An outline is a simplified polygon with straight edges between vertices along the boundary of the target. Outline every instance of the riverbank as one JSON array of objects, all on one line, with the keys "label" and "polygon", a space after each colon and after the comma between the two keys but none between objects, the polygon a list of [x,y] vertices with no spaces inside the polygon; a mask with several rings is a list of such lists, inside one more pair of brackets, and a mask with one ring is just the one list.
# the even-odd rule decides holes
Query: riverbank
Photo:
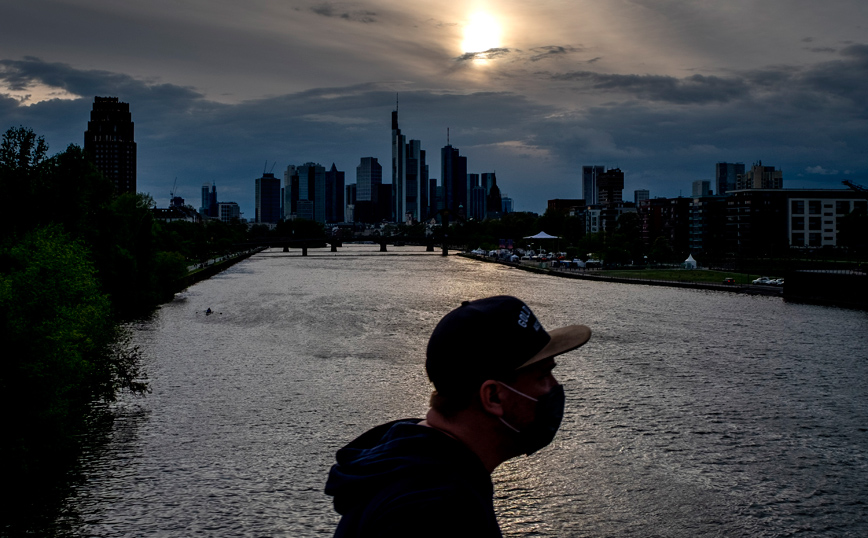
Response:
[{"label": "riverbank", "polygon": [[235,264],[248,258],[253,255],[267,248],[263,246],[212,259],[200,264],[188,268],[188,273],[184,278],[179,281],[179,286],[176,292],[181,291],[192,285],[209,278],[227,269]]},{"label": "riverbank", "polygon": [[472,254],[460,253],[458,255],[466,258],[484,262],[504,265],[531,272],[566,278],[612,282],[618,283],[711,290],[752,295],[783,296],[783,288],[748,284],[729,284],[692,281],[683,281],[637,278],[618,276],[608,276],[598,269],[575,269],[553,268],[544,262],[530,262],[526,261],[512,262]]}]

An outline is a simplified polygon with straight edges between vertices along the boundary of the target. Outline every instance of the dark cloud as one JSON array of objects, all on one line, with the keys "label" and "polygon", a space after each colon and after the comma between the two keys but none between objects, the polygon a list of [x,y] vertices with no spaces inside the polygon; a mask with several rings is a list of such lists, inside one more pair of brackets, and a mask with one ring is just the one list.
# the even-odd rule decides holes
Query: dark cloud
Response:
[{"label": "dark cloud", "polygon": [[679,79],[671,76],[602,74],[589,71],[577,71],[550,75],[552,80],[578,83],[578,89],[600,91],[617,91],[630,94],[640,99],[681,104],[698,104],[716,102],[726,102],[744,97],[749,90],[742,81],[712,76],[695,75]]},{"label": "dark cloud", "polygon": [[488,60],[501,58],[506,56],[513,52],[511,49],[505,48],[493,48],[480,52],[469,52],[455,58],[455,61],[459,62],[463,62],[477,60]]},{"label": "dark cloud", "polygon": [[829,47],[821,47],[807,48],[807,47],[803,50],[807,50],[811,52],[818,53],[833,53],[837,52],[837,49]]},{"label": "dark cloud", "polygon": [[371,11],[363,10],[351,12],[336,9],[334,5],[326,3],[315,6],[310,8],[313,13],[326,17],[334,17],[355,22],[370,23],[377,22],[376,17],[378,13]]},{"label": "dark cloud", "polygon": [[[276,174],[290,164],[314,161],[346,171],[348,183],[354,181],[354,169],[362,156],[377,156],[385,166],[391,157],[389,117],[400,89],[400,126],[408,138],[420,139],[429,156],[430,177],[440,177],[438,154],[450,127],[452,143],[466,154],[471,172],[497,171],[500,188],[516,199],[518,208],[542,211],[548,198],[582,197],[576,172],[584,163],[621,167],[627,173],[625,195],[635,188],[650,188],[652,195],[674,196],[696,179],[711,179],[715,161],[759,161],[783,168],[786,186],[838,186],[825,170],[852,170],[856,177],[868,174],[868,104],[868,46],[852,45],[832,59],[806,66],[777,66],[719,76],[672,77],[640,75],[606,75],[582,71],[548,76],[560,85],[581,90],[583,99],[566,99],[566,106],[542,105],[528,97],[510,92],[467,92],[417,88],[403,83],[377,83],[321,88],[229,104],[214,102],[194,88],[100,70],[85,70],[32,58],[0,61],[0,87],[46,85],[83,97],[76,100],[53,99],[22,107],[18,100],[0,95],[0,130],[22,124],[45,136],[53,152],[82,141],[94,95],[111,95],[131,104],[139,151],[139,187],[165,205],[175,175],[180,195],[195,205],[201,183],[215,181],[220,199],[239,202],[248,217],[253,213],[253,181],[266,161],[277,161]],[[497,49],[488,52],[500,58],[521,51]],[[584,104],[586,95],[597,105]]]},{"label": "dark cloud", "polygon": [[535,54],[529,60],[534,62],[539,60],[559,57],[563,57],[570,54],[583,51],[583,49],[567,45],[568,46],[551,46],[536,47],[530,50]]}]

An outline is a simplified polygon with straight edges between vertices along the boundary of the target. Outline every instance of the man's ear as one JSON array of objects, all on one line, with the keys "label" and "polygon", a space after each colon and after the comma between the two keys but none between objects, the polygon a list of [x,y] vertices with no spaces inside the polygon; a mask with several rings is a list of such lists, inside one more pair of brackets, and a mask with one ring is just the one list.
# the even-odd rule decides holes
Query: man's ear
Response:
[{"label": "man's ear", "polygon": [[480,401],[483,409],[487,412],[499,417],[503,415],[504,411],[501,402],[500,385],[497,381],[491,380],[486,380],[481,385],[479,391]]}]

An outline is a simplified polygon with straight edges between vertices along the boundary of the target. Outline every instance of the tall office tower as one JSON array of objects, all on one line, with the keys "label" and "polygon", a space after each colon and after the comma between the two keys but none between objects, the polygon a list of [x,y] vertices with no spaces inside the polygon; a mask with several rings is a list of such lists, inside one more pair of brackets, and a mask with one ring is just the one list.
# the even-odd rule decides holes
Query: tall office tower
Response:
[{"label": "tall office tower", "polygon": [[325,170],[323,166],[317,163],[309,162],[297,167],[298,179],[298,197],[297,218],[302,218],[322,223],[326,222],[326,216],[325,205],[326,201],[325,186]]},{"label": "tall office tower", "polygon": [[114,183],[115,194],[136,193],[136,144],[134,140],[134,122],[132,122],[128,103],[121,102],[115,97],[95,97],[87,129],[84,135],[84,150],[91,158],[100,172]]},{"label": "tall office tower", "polygon": [[255,223],[276,223],[281,220],[280,207],[281,204],[280,195],[281,188],[279,179],[275,177],[273,173],[263,173],[263,176],[255,179]]},{"label": "tall office tower", "polygon": [[347,184],[345,188],[345,205],[344,222],[356,222],[354,212],[357,199],[357,183]]},{"label": "tall office tower", "polygon": [[597,204],[602,205],[623,202],[624,173],[618,168],[613,168],[597,176]]},{"label": "tall office tower", "polygon": [[707,180],[697,180],[692,182],[692,197],[705,197],[710,195],[711,189],[711,182]]},{"label": "tall office tower", "polygon": [[398,124],[398,109],[392,113],[392,202],[395,222],[418,221],[426,218],[430,210],[427,190],[428,170],[425,151],[421,149],[421,140],[411,140],[407,143],[406,136],[402,134]]},{"label": "tall office tower", "polygon": [[356,169],[356,180],[357,190],[356,199],[360,201],[370,201],[377,202],[376,196],[377,192],[376,186],[382,184],[382,166],[378,163],[378,159],[374,157],[363,157]]},{"label": "tall office tower", "polygon": [[731,191],[736,189],[737,179],[738,175],[744,175],[746,166],[742,163],[732,163],[720,162],[715,164],[715,181],[716,191],[718,195],[724,195]]},{"label": "tall office tower", "polygon": [[[212,199],[211,195],[211,191],[213,184],[204,183],[201,189],[201,200],[200,213],[204,216],[211,216]],[[217,186],[214,186],[215,191]],[[216,199],[216,192],[215,197]]]},{"label": "tall office tower", "polygon": [[325,222],[330,223],[342,222],[344,217],[344,196],[345,172],[337,170],[334,162],[331,169],[325,173]]},{"label": "tall office tower", "polygon": [[491,188],[496,182],[496,177],[494,172],[490,173],[482,173],[480,176],[480,186],[485,187],[487,195],[491,193]]},{"label": "tall office tower", "polygon": [[443,187],[438,187],[436,178],[429,178],[429,187],[428,191],[429,209],[428,219],[435,218],[439,215],[439,213],[443,208],[442,197],[441,192]]},{"label": "tall office tower", "polygon": [[494,217],[503,213],[502,199],[500,190],[496,183],[496,178],[494,173],[483,174],[484,187],[485,186],[487,190],[487,204],[486,217]]},{"label": "tall office tower", "polygon": [[506,196],[501,197],[502,203],[502,212],[505,216],[505,214],[514,213],[514,207],[513,198]]},{"label": "tall office tower", "polygon": [[470,191],[470,210],[468,215],[469,217],[480,221],[486,219],[487,205],[487,198],[484,187],[480,186],[473,186]]},{"label": "tall office tower", "polygon": [[638,208],[641,201],[650,199],[650,194],[649,190],[644,189],[634,190],[634,202]]},{"label": "tall office tower", "polygon": [[763,166],[761,160],[752,166],[750,170],[746,171],[743,175],[737,176],[736,185],[736,189],[779,189],[783,188],[782,171],[769,166]]},{"label": "tall office tower", "polygon": [[598,180],[597,178],[605,172],[605,166],[582,166],[582,181],[583,197],[585,200],[587,205],[596,205],[600,203],[598,199]]},{"label": "tall office tower", "polygon": [[283,204],[284,210],[283,219],[288,220],[295,218],[297,211],[297,205],[299,197],[299,181],[297,167],[293,165],[289,165],[284,173],[284,200]]},{"label": "tall office tower", "polygon": [[444,189],[444,209],[449,211],[453,219],[467,217],[468,202],[467,179],[467,158],[460,155],[458,148],[447,145],[441,149],[441,179]]}]

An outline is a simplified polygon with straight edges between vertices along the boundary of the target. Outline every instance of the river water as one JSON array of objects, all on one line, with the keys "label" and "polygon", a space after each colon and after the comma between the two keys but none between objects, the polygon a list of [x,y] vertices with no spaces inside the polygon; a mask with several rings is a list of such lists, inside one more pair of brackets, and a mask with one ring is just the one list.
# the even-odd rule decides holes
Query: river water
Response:
[{"label": "river water", "polygon": [[81,475],[51,531],[57,536],[141,537],[168,536],[329,536],[338,520],[322,488],[337,449],[370,427],[395,418],[424,415],[430,389],[423,368],[426,340],[438,319],[465,299],[511,293],[527,301],[545,327],[581,322],[593,327],[592,341],[560,359],[555,372],[567,392],[566,417],[554,444],[538,453],[510,461],[494,472],[496,508],[505,536],[581,537],[808,536],[868,536],[868,313],[728,293],[560,279],[403,246],[381,255],[377,246],[352,245],[335,254],[313,249],[310,256],[267,250],[185,291],[134,330],[154,392],[145,397],[125,397],[112,408],[113,424],[84,454]]}]

